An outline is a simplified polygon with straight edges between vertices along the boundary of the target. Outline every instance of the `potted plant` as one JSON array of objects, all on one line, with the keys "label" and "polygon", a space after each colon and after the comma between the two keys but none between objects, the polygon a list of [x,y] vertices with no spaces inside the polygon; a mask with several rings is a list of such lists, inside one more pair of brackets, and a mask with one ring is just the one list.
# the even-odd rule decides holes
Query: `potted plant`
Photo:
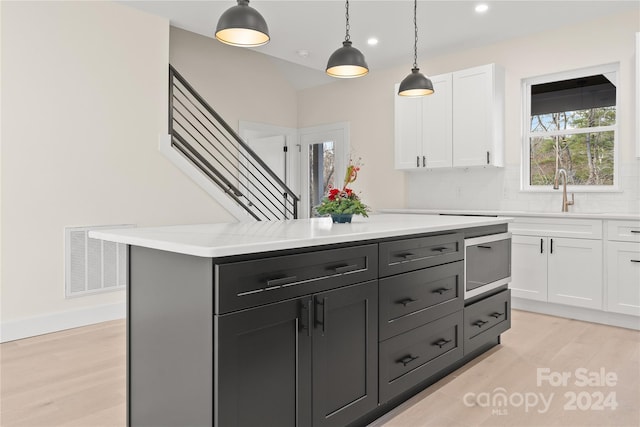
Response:
[{"label": "potted plant", "polygon": [[344,182],[342,188],[329,188],[328,194],[323,198],[321,204],[315,208],[317,213],[321,215],[325,215],[330,214],[334,223],[350,223],[353,215],[361,215],[367,218],[370,208],[361,201],[359,197],[348,185],[356,180],[360,167],[359,161],[355,164],[350,160],[349,164],[346,171]]}]

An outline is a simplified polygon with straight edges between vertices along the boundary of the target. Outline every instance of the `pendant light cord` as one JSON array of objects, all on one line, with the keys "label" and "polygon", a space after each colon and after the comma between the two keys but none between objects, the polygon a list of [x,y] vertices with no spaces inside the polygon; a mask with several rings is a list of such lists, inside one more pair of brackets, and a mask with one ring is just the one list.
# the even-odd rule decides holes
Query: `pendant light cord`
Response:
[{"label": "pendant light cord", "polygon": [[345,12],[346,20],[346,32],[345,41],[350,41],[349,28],[350,30],[349,17],[349,2],[350,1],[346,0],[346,6],[345,4],[346,10],[346,14]]},{"label": "pendant light cord", "polygon": [[414,30],[415,34],[414,43],[414,65],[413,63],[414,68],[418,68],[417,61],[417,48],[418,38],[417,15],[417,0],[414,0]]}]

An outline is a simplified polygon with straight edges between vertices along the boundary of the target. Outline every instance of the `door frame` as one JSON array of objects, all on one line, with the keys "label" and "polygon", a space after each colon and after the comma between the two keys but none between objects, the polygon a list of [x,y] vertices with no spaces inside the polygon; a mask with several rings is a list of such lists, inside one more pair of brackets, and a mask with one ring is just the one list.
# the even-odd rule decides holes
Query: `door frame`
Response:
[{"label": "door frame", "polygon": [[348,164],[350,151],[350,129],[349,122],[344,121],[328,124],[302,128],[298,129],[298,144],[300,152],[300,196],[301,200],[299,214],[299,218],[309,218],[311,211],[309,204],[309,166],[308,162],[310,145],[336,139],[336,135],[342,141],[335,141],[334,150],[335,150],[334,165],[336,172],[337,182],[340,182],[342,175],[346,170]]},{"label": "door frame", "polygon": [[298,129],[255,122],[245,121],[239,120],[239,135],[245,143],[249,144],[249,140],[255,138],[263,138],[280,135],[285,136],[285,145],[287,148],[285,155],[285,177],[284,182],[299,198],[301,193],[300,172],[300,152],[298,144]]}]

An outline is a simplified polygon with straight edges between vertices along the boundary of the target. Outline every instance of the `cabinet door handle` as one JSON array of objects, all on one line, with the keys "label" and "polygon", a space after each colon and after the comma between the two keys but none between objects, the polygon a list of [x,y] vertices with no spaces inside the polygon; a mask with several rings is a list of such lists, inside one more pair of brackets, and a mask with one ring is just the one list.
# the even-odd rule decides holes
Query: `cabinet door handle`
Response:
[{"label": "cabinet door handle", "polygon": [[435,346],[436,345],[440,348],[441,348],[445,345],[451,342],[453,340],[440,339],[440,340],[432,344],[433,345]]},{"label": "cabinet door handle", "polygon": [[486,153],[486,158],[487,164],[490,164],[490,153],[488,150]]},{"label": "cabinet door handle", "polygon": [[476,327],[482,328],[488,321],[479,320],[475,322],[474,321],[473,326],[478,326]]},{"label": "cabinet door handle", "polygon": [[[312,302],[309,298],[308,300],[300,302],[300,330],[307,330],[307,336],[311,338],[311,321],[312,323],[311,314],[311,306]],[[304,314],[306,311],[306,317]],[[306,326],[304,321],[306,320]]]},{"label": "cabinet door handle", "polygon": [[[325,297],[321,299],[319,297],[315,297],[315,326],[322,326],[322,335],[324,336],[328,329],[327,322],[327,311],[328,299],[329,298]],[[322,321],[319,320],[318,311],[318,306],[322,306]]]},{"label": "cabinet door handle", "polygon": [[401,304],[405,307],[406,307],[411,304],[416,302],[419,301],[419,300],[408,297],[401,300],[397,301],[397,304]]},{"label": "cabinet door handle", "polygon": [[420,161],[419,156],[416,156],[416,167],[420,167]]},{"label": "cabinet door handle", "polygon": [[634,233],[640,233],[640,230],[632,230],[629,232]]},{"label": "cabinet door handle", "polygon": [[542,255],[543,251],[543,240],[541,237],[540,242],[540,252]]},{"label": "cabinet door handle", "polygon": [[419,356],[413,356],[410,354],[396,361],[396,363],[402,363],[404,367],[405,366],[419,358]]},{"label": "cabinet door handle", "polygon": [[426,167],[426,156],[423,156],[422,161],[423,168],[424,167]]},{"label": "cabinet door handle", "polygon": [[431,251],[438,252],[442,253],[447,250],[447,247],[435,247],[437,248],[432,248]]},{"label": "cabinet door handle", "polygon": [[492,247],[487,245],[479,245],[476,247],[483,249],[492,249]]},{"label": "cabinet door handle", "polygon": [[335,268],[335,273],[340,274],[345,273],[351,271],[357,270],[359,266],[356,264],[350,264],[352,265],[347,265],[336,267]]},{"label": "cabinet door handle", "polygon": [[405,253],[398,256],[402,258],[406,261],[409,261],[413,259],[417,258],[417,255],[412,253]]},{"label": "cabinet door handle", "polygon": [[640,263],[640,260],[631,259],[630,262],[639,263]]},{"label": "cabinet door handle", "polygon": [[279,287],[296,281],[297,280],[297,276],[289,276],[287,277],[275,279],[267,280],[266,285],[266,289],[271,288]]},{"label": "cabinet door handle", "polygon": [[553,254],[553,238],[551,238],[550,241],[550,253]]},{"label": "cabinet door handle", "polygon": [[433,289],[432,293],[437,293],[441,295],[445,294],[444,293],[452,290],[452,288],[439,288],[434,290]]},{"label": "cabinet door handle", "polygon": [[491,314],[490,313],[490,317],[496,318],[497,319],[504,315],[504,313],[495,312]]}]

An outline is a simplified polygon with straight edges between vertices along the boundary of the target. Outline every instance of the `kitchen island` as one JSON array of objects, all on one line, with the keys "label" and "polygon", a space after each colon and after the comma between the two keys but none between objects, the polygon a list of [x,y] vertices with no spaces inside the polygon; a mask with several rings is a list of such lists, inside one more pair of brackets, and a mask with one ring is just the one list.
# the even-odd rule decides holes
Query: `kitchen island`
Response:
[{"label": "kitchen island", "polygon": [[[399,215],[373,215],[369,218],[356,218],[352,224],[332,224],[329,218],[266,222],[196,225],[93,231],[91,237],[130,245],[127,305],[128,424],[135,426],[333,426],[364,425],[499,342],[499,335],[510,327],[510,293],[505,284],[465,299],[465,241],[506,233],[509,218]],[[488,254],[480,276],[491,277],[494,265],[510,268],[510,250],[493,252],[486,243],[478,253]]]}]

